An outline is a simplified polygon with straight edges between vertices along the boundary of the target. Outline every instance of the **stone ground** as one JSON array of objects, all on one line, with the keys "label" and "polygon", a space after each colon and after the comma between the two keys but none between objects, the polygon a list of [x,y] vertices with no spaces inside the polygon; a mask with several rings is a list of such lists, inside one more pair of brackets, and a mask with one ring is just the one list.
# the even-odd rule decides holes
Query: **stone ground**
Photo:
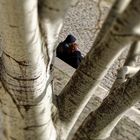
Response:
[{"label": "stone ground", "polygon": [[[98,0],[98,4],[96,0],[79,0],[81,1],[77,1],[76,5],[69,9],[68,13],[65,18],[64,26],[62,30],[60,35],[59,42],[64,40],[66,36],[70,33],[76,36],[77,40],[77,42],[84,56],[88,51],[89,51],[96,36],[101,27],[102,24],[108,12],[111,5],[112,0]],[[128,111],[124,117],[117,125],[113,131],[111,135],[107,140],[140,140],[140,112],[135,108],[133,108]],[[115,78],[117,72],[116,70],[120,65],[121,62],[124,61],[126,54],[122,54],[122,55],[109,70],[108,73],[103,80],[101,84],[98,88],[98,91],[96,95],[94,95],[87,105],[82,113],[79,118],[70,135],[69,136],[68,140],[71,140],[71,138],[78,127],[85,118],[91,111],[96,109],[100,104],[102,100],[107,94]],[[59,94],[63,88],[67,83],[74,72],[76,70],[74,69],[59,59],[57,57],[55,63],[54,76],[54,88],[55,94]],[[136,106],[139,108],[139,105]]]},{"label": "stone ground", "polygon": [[59,39],[59,42],[64,40],[66,36],[70,33],[77,37],[77,43],[78,43],[81,50],[84,55],[88,52],[92,45],[98,32],[99,31],[104,20],[109,10],[109,7],[112,5],[108,2],[111,1],[115,1],[113,0],[77,0],[77,3],[72,7],[68,10],[68,12],[65,17],[64,25],[61,32]]}]

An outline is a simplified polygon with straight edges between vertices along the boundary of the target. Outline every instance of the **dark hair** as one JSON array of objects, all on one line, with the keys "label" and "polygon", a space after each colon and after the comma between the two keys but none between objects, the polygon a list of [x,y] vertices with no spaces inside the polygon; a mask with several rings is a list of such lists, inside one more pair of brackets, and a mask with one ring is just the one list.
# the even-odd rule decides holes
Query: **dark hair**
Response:
[{"label": "dark hair", "polygon": [[76,40],[76,38],[72,35],[70,34],[66,37],[65,42],[70,43],[74,43]]}]

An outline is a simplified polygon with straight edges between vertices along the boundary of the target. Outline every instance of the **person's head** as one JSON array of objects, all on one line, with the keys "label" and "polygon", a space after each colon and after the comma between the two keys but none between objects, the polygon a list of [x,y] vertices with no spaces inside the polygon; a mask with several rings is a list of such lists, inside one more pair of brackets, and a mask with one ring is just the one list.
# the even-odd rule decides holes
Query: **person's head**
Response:
[{"label": "person's head", "polygon": [[72,43],[69,47],[69,53],[72,53],[78,50],[78,44],[76,43]]},{"label": "person's head", "polygon": [[66,37],[65,41],[66,43],[71,44],[75,42],[76,40],[76,38],[72,35],[70,34]]}]

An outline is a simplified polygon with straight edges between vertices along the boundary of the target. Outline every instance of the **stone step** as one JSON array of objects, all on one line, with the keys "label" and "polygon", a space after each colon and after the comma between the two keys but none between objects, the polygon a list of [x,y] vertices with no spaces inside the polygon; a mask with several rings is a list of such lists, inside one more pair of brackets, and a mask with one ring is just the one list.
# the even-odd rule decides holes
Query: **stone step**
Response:
[{"label": "stone step", "polygon": [[73,75],[76,69],[75,69],[63,61],[57,57],[55,59],[54,66],[61,70],[62,71],[70,77]]}]

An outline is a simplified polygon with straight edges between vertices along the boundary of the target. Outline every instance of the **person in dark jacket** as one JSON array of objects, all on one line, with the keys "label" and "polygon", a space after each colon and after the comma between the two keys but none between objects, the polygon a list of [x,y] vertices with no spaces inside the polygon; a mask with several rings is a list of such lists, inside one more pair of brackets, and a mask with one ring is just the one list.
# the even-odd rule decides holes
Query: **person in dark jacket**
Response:
[{"label": "person in dark jacket", "polygon": [[75,68],[79,68],[78,67],[81,62],[83,58],[79,49],[78,48],[78,44],[74,43],[70,45],[68,50],[67,63],[73,67]]},{"label": "person in dark jacket", "polygon": [[67,57],[67,54],[69,46],[76,41],[76,39],[73,35],[69,34],[63,42],[60,42],[56,50],[56,56],[64,61],[66,61]]},{"label": "person in dark jacket", "polygon": [[78,67],[83,57],[82,56],[80,50],[78,50],[78,45],[75,43],[76,39],[73,35],[69,34],[63,42],[59,43],[59,44],[56,50],[56,56],[73,67],[76,68]]}]

